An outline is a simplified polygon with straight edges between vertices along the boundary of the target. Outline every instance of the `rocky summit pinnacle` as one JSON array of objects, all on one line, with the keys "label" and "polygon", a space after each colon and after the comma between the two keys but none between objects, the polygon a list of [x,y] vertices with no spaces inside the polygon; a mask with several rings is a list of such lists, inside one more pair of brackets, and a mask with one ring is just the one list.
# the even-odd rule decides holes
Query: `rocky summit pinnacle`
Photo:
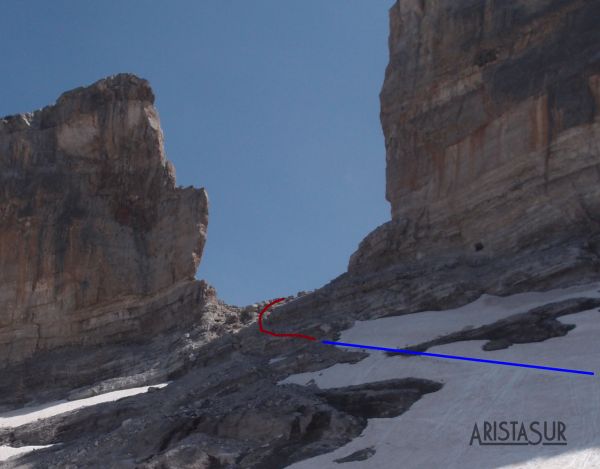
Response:
[{"label": "rocky summit pinnacle", "polygon": [[205,241],[208,216],[208,203],[205,189],[176,188],[174,169],[165,156],[158,114],[153,105],[154,95],[147,81],[130,74],[119,74],[62,94],[55,104],[32,113],[6,117],[0,121],[0,363],[18,361],[38,350],[74,343],[96,343],[139,335],[141,320],[160,328],[164,317],[152,317],[150,303],[189,297],[198,286],[194,279]]}]

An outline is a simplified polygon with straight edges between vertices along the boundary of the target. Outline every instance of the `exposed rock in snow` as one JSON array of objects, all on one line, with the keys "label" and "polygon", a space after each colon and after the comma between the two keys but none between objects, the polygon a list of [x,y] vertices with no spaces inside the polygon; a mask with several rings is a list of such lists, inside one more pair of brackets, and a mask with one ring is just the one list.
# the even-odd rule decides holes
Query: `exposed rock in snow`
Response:
[{"label": "exposed rock in snow", "polygon": [[[363,466],[358,461],[347,467],[391,468],[401,456],[403,468],[472,467],[540,467],[546,468],[579,467],[593,468],[600,466],[600,435],[597,431],[597,423],[600,419],[600,407],[596,398],[600,393],[597,377],[518,368],[424,357],[413,357],[407,360],[395,359],[381,352],[372,351],[368,358],[355,364],[339,364],[322,371],[299,374],[286,378],[282,383],[313,384],[325,389],[353,386],[389,379],[416,378],[437,380],[445,384],[440,391],[424,396],[400,417],[370,419],[367,427],[359,437],[336,451],[294,464],[290,468],[329,468],[340,467],[336,460],[367,447],[373,447],[375,452]],[[360,322],[342,334],[340,341],[389,346],[414,343],[416,336],[426,340],[484,322],[491,318],[500,319],[529,308],[577,297],[600,299],[600,284],[588,286],[540,293],[515,295],[504,298],[486,297],[461,308]],[[597,339],[600,329],[600,310],[597,305],[590,309],[569,315],[568,321],[576,326],[565,336],[530,344],[516,344],[504,350],[482,351],[483,341],[456,342],[431,348],[431,352],[576,369],[600,371],[600,344]],[[560,421],[566,424],[567,446],[487,446],[469,445],[474,425],[493,420],[526,422],[541,421]]]},{"label": "exposed rock in snow", "polygon": [[[53,402],[38,406],[14,410],[0,415],[0,428],[14,428],[65,413],[74,411],[106,402],[110,402],[149,391],[151,388],[149,385],[144,387],[134,388],[112,392],[88,398],[78,400]],[[22,446],[18,447],[0,445],[0,461],[6,460],[12,457],[53,446],[53,445]],[[168,385],[168,382],[152,386],[153,389],[159,389]]]},{"label": "exposed rock in snow", "polygon": [[164,388],[169,383],[163,383],[155,385],[139,387],[110,392],[82,399],[66,401],[57,401],[29,408],[27,407],[11,411],[0,415],[0,428],[16,427],[42,419],[47,418],[67,412],[99,404],[101,403],[114,401],[122,398],[146,392],[151,388]]}]

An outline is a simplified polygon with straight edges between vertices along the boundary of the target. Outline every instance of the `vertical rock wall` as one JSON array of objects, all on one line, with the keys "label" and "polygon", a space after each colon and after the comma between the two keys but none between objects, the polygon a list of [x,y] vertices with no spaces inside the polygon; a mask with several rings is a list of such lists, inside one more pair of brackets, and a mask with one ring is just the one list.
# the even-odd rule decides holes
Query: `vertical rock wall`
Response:
[{"label": "vertical rock wall", "polygon": [[581,0],[400,0],[390,9],[390,58],[381,95],[381,119],[386,142],[387,178],[386,196],[391,205],[392,221],[379,228],[365,239],[350,263],[350,270],[381,268],[392,263],[437,256],[451,251],[458,255],[499,257],[568,238],[598,234],[600,227],[600,2]]},{"label": "vertical rock wall", "polygon": [[[208,217],[208,201],[204,189],[176,188],[173,166],[165,159],[163,139],[152,91],[147,82],[132,75],[121,74],[63,94],[54,105],[32,113],[0,119],[0,362],[18,360],[38,350],[72,343],[94,343],[126,337],[142,337],[168,325],[169,315],[160,312],[163,304],[172,310],[174,304],[198,300],[202,287],[193,279],[204,247]],[[155,317],[147,318],[151,309]]]}]

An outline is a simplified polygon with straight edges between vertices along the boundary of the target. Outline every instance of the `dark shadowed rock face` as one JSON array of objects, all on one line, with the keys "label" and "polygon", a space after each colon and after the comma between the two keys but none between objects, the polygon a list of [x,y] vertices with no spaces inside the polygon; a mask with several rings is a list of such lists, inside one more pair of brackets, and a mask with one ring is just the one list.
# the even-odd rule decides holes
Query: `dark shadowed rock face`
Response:
[{"label": "dark shadowed rock face", "polygon": [[[176,467],[278,469],[298,461],[334,450],[355,438],[366,428],[368,418],[388,418],[402,414],[424,395],[441,390],[442,384],[434,381],[417,379],[395,379],[361,385],[323,390],[292,385],[278,386],[270,377],[257,375],[252,366],[245,367],[222,365],[205,370],[197,368],[180,381],[185,387],[174,386],[130,399],[122,400],[14,428],[0,430],[0,444],[22,445],[61,442],[47,453],[32,454],[19,461],[8,461],[5,467],[62,468],[66,461],[75,467],[86,466],[96,467],[92,462],[101,461],[108,467],[155,469]],[[216,370],[222,378],[239,384],[225,392],[216,392],[210,385]],[[364,460],[375,453],[368,449],[346,460]],[[226,370],[227,377],[220,374]]]},{"label": "dark shadowed rock face", "polygon": [[20,360],[38,350],[74,343],[96,343],[140,333],[142,320],[158,328],[171,314],[159,318],[163,303],[171,308],[178,303],[194,303],[202,293],[194,277],[203,250],[208,216],[208,201],[204,189],[176,188],[173,166],[165,158],[162,134],[151,88],[145,80],[126,74],[120,74],[63,94],[54,105],[35,112],[0,119],[0,363]]},{"label": "dark shadowed rock face", "polygon": [[381,95],[381,117],[387,152],[387,182],[386,195],[391,204],[392,220],[367,237],[350,262],[350,271],[365,271],[445,253],[483,257],[497,257],[579,236],[585,236],[600,232],[600,154],[597,149],[600,141],[600,30],[596,24],[600,13],[600,3],[581,0],[519,0],[499,1],[447,0],[401,0],[391,9],[390,58]]}]

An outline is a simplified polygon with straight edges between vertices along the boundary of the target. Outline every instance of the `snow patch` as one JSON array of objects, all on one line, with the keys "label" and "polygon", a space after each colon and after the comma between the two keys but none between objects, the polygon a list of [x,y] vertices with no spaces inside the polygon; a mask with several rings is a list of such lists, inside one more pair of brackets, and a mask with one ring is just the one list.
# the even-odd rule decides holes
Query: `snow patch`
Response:
[{"label": "snow patch", "polygon": [[163,388],[170,383],[163,383],[155,385],[138,387],[122,390],[114,391],[83,399],[68,401],[64,400],[51,402],[46,404],[18,409],[0,415],[0,428],[16,427],[33,422],[37,420],[48,418],[67,412],[107,402],[115,401],[119,399],[147,392],[149,388]]},{"label": "snow patch", "polygon": [[[600,468],[600,385],[597,376],[577,375],[427,357],[387,356],[384,352],[370,351],[367,358],[355,364],[337,364],[324,370],[290,376],[280,383],[308,384],[311,380],[321,388],[342,387],[383,380],[412,377],[435,380],[445,384],[440,391],[425,395],[400,417],[385,419],[370,419],[362,434],[348,444],[332,452],[290,465],[292,469],[341,468],[335,460],[367,447],[374,447],[375,453],[369,460],[345,463],[343,468],[393,468],[401,461],[404,469],[477,467],[538,468]],[[460,330],[468,326],[479,326],[553,302],[579,297],[600,298],[599,284],[580,287],[499,297],[485,295],[464,307],[443,311],[432,311],[357,323],[343,334],[339,341],[399,348]],[[600,372],[600,312],[595,309],[559,318],[563,322],[577,325],[565,336],[529,344],[516,344],[506,349],[486,353],[481,347],[486,341],[465,341],[433,347],[430,352]],[[482,421],[561,421],[565,423],[568,446],[469,446],[474,424],[482,425]]]},{"label": "snow patch", "polygon": [[0,446],[0,461],[5,461],[10,458],[14,456],[18,456],[34,451],[41,449],[46,448],[53,446],[54,445],[45,445],[41,446],[26,446],[20,447]]}]

